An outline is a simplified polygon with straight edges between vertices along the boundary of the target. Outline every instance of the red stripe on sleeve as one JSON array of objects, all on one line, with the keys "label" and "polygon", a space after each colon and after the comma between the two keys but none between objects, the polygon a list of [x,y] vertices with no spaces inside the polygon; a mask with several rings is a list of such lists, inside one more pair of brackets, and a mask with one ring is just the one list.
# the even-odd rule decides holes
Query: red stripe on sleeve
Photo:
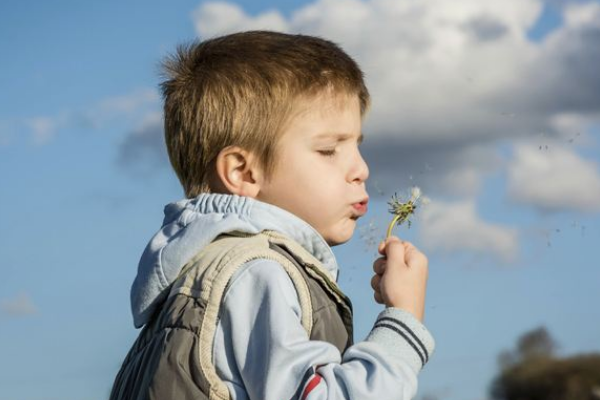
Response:
[{"label": "red stripe on sleeve", "polygon": [[311,391],[320,383],[322,379],[320,375],[315,375],[309,382],[306,387],[301,398],[301,400],[305,400]]}]

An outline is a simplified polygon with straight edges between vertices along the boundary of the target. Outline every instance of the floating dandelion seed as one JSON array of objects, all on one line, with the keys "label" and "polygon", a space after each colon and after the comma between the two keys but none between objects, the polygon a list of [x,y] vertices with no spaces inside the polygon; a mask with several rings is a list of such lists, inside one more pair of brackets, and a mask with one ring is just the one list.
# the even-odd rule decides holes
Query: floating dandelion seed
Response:
[{"label": "floating dandelion seed", "polygon": [[[541,132],[539,133],[540,139],[541,142],[545,141],[546,134],[545,132]],[[543,150],[548,150],[548,145],[544,143],[543,143],[539,145],[539,150],[545,149]]]},{"label": "floating dandelion seed", "polygon": [[379,195],[384,196],[385,194],[383,190],[380,186],[378,181],[376,181],[372,184]]},{"label": "floating dandelion seed", "polygon": [[360,237],[365,243],[365,251],[369,251],[372,248],[377,246],[377,237],[376,233],[379,229],[375,223],[374,219],[369,221],[368,225],[360,228],[359,227]]},{"label": "floating dandelion seed", "polygon": [[549,229],[545,229],[544,231],[544,235],[546,239],[546,243],[548,248],[552,247],[551,238],[551,230]]},{"label": "floating dandelion seed", "polygon": [[429,203],[429,199],[421,196],[422,194],[420,188],[415,186],[411,190],[411,195],[409,200],[405,202],[401,202],[396,194],[393,195],[391,200],[388,203],[390,207],[389,212],[395,216],[388,227],[386,238],[390,237],[394,226],[407,222],[409,229],[411,225],[411,222],[409,218],[415,211],[419,202],[424,205]]},{"label": "floating dandelion seed", "polygon": [[427,163],[428,162],[424,163],[424,168],[418,171],[420,172],[417,172],[421,175],[428,172],[433,170],[433,168]]},{"label": "floating dandelion seed", "polygon": [[577,132],[576,135],[568,140],[569,143],[573,143],[575,139],[579,136],[580,136],[580,132]]}]

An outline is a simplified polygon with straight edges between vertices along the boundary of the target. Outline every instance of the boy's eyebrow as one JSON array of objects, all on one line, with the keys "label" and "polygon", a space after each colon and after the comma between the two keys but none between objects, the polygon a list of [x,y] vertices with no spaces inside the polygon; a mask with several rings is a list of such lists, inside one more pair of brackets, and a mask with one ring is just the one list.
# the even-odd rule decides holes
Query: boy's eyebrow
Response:
[{"label": "boy's eyebrow", "polygon": [[[353,134],[344,133],[332,132],[328,132],[326,133],[320,134],[316,136],[315,135],[315,139],[326,139],[333,138],[337,140],[337,141],[341,141],[351,139],[356,136]],[[364,136],[361,131],[357,139],[358,144],[362,143],[364,139]]]}]

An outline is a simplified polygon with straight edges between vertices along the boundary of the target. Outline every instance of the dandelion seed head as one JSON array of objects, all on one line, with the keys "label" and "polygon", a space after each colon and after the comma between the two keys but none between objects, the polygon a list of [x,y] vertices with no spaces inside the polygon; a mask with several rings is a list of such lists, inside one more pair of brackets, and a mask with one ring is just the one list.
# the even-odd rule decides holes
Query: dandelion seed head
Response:
[{"label": "dandelion seed head", "polygon": [[421,195],[421,190],[418,186],[414,186],[411,190],[411,200],[414,201],[418,199]]},{"label": "dandelion seed head", "polygon": [[[415,212],[418,203],[423,203],[423,198],[421,198],[422,193],[420,188],[416,186],[411,188],[411,194],[409,199],[405,202],[401,201],[395,193],[388,203],[389,207],[389,212],[394,215],[393,221],[389,224],[386,237],[390,236],[395,225],[402,225],[405,221],[410,229],[411,225],[411,221],[410,218]],[[428,202],[428,198],[426,202]]]}]

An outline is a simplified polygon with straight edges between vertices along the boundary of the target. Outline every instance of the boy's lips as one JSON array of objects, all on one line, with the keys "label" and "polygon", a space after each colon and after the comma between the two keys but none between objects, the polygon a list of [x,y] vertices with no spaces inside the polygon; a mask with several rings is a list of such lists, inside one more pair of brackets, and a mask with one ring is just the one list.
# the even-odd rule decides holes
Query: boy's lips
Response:
[{"label": "boy's lips", "polygon": [[365,214],[367,212],[368,208],[368,198],[365,198],[359,202],[355,203],[352,205],[353,207],[356,212],[357,216],[361,216]]}]

